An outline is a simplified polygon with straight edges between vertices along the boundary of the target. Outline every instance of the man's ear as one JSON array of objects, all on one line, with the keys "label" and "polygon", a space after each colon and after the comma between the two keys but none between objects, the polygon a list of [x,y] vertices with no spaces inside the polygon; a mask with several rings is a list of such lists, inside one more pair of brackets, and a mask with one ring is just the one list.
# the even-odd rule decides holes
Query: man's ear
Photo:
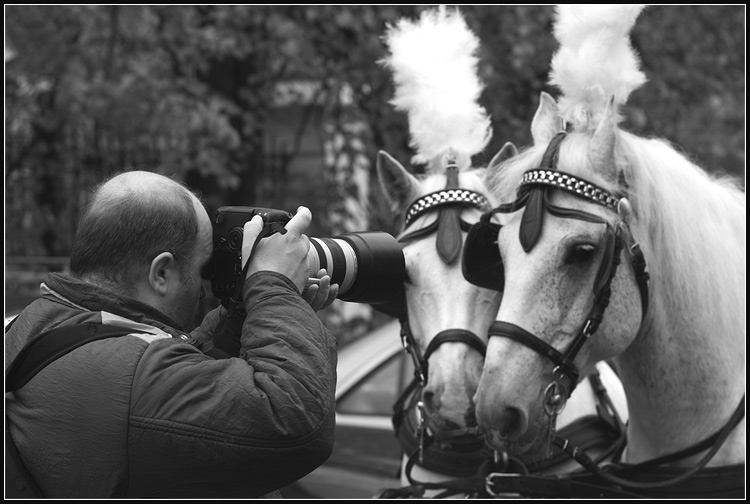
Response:
[{"label": "man's ear", "polygon": [[153,259],[150,266],[148,281],[152,289],[158,294],[165,295],[169,292],[170,282],[173,282],[178,274],[176,262],[171,252],[162,252]]}]

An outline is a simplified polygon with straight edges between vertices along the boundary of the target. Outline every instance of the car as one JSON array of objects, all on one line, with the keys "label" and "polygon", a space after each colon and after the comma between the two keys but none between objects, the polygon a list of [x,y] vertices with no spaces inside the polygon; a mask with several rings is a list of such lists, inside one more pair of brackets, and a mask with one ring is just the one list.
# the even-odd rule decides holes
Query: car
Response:
[{"label": "car", "polygon": [[399,476],[402,459],[402,451],[392,424],[393,405],[415,376],[413,363],[401,344],[399,322],[391,321],[339,349],[337,372],[335,441],[331,457],[317,469],[293,484],[281,489],[284,498],[374,498],[384,489],[402,487]]}]

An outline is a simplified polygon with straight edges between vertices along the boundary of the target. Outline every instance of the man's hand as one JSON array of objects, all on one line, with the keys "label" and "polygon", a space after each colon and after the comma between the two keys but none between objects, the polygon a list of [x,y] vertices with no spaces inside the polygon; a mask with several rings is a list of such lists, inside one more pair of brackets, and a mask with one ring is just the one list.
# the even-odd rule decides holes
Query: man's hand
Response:
[{"label": "man's hand", "polygon": [[330,305],[335,299],[338,293],[339,285],[335,284],[331,285],[331,278],[323,268],[316,273],[316,278],[308,279],[307,287],[302,293],[302,297],[310,304],[314,311],[318,311]]},{"label": "man's hand", "polygon": [[297,212],[285,226],[286,234],[276,233],[261,240],[254,251],[252,247],[263,226],[263,222],[261,216],[256,216],[245,224],[242,249],[242,260],[243,268],[249,257],[250,263],[247,276],[259,271],[272,271],[277,272],[287,277],[296,285],[299,292],[303,290],[307,282],[309,266],[308,262],[309,240],[307,236],[303,234],[309,226],[312,218],[310,211],[305,207],[299,207]]}]

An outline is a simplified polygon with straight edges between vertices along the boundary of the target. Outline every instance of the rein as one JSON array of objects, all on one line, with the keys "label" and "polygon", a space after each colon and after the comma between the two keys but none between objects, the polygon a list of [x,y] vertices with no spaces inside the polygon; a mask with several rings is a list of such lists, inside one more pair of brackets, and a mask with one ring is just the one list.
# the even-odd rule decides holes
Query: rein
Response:
[{"label": "rein", "polygon": [[[436,483],[416,481],[409,473],[416,463],[416,452],[409,457],[405,472],[410,482],[409,486],[384,491],[379,498],[394,498],[423,497],[426,490],[442,490],[435,498],[444,498],[459,494],[466,494],[474,498],[502,497],[597,498],[691,497],[710,496],[736,497],[744,495],[745,481],[745,464],[717,468],[705,467],[744,416],[745,402],[744,396],[729,421],[715,434],[684,450],[634,465],[616,463],[598,464],[610,457],[616,458],[626,442],[624,426],[621,422],[610,423],[600,408],[598,417],[590,416],[578,419],[572,424],[563,428],[553,441],[558,453],[535,466],[527,466],[513,457],[504,457],[502,462],[489,456],[474,476],[462,477]],[[564,475],[532,474],[568,459],[573,459],[583,468]],[[687,470],[660,466],[711,448],[694,467]],[[596,374],[590,376],[599,404],[605,409],[612,405]],[[595,459],[590,458],[584,451],[600,446],[606,449]],[[607,415],[616,414],[613,408]]]},{"label": "rein", "polygon": [[[443,498],[465,493],[473,497],[489,497],[494,495],[487,489],[503,488],[503,493],[515,491],[524,495],[535,494],[541,481],[549,485],[544,478],[559,478],[555,476],[534,475],[571,459],[570,455],[557,445],[551,456],[532,464],[525,464],[518,459],[504,454],[500,456],[485,445],[482,438],[452,438],[452,433],[437,434],[426,442],[423,448],[425,460],[419,463],[422,467],[437,472],[453,474],[457,478],[439,482],[425,482],[415,479],[411,473],[421,454],[417,440],[420,418],[419,409],[412,409],[419,399],[419,390],[414,386],[407,391],[407,400],[401,403],[403,410],[403,423],[397,433],[402,446],[409,455],[404,470],[410,485],[399,488],[386,490],[378,497],[390,498],[423,497],[425,490],[443,490],[432,498]],[[602,451],[596,461],[613,456],[624,442],[625,428],[597,372],[588,376],[597,402],[597,415],[590,415],[577,419],[560,430],[560,435],[581,450],[598,449]],[[634,496],[626,492],[617,492],[610,489],[608,496]],[[448,444],[450,451],[441,448],[436,441]],[[558,496],[554,492],[545,495],[553,497]]]}]

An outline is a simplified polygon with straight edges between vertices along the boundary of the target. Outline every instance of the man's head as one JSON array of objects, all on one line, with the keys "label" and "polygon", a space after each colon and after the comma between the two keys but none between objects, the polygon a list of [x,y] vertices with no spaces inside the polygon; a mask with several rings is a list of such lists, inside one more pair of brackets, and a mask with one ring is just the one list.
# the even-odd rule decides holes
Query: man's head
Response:
[{"label": "man's head", "polygon": [[200,275],[201,269],[210,259],[212,247],[210,219],[198,198],[182,185],[171,179],[151,172],[133,171],[118,175],[98,187],[92,195],[80,221],[71,256],[71,272],[80,278],[96,284],[119,287],[124,293],[158,309],[186,328],[191,325],[203,290]]}]

